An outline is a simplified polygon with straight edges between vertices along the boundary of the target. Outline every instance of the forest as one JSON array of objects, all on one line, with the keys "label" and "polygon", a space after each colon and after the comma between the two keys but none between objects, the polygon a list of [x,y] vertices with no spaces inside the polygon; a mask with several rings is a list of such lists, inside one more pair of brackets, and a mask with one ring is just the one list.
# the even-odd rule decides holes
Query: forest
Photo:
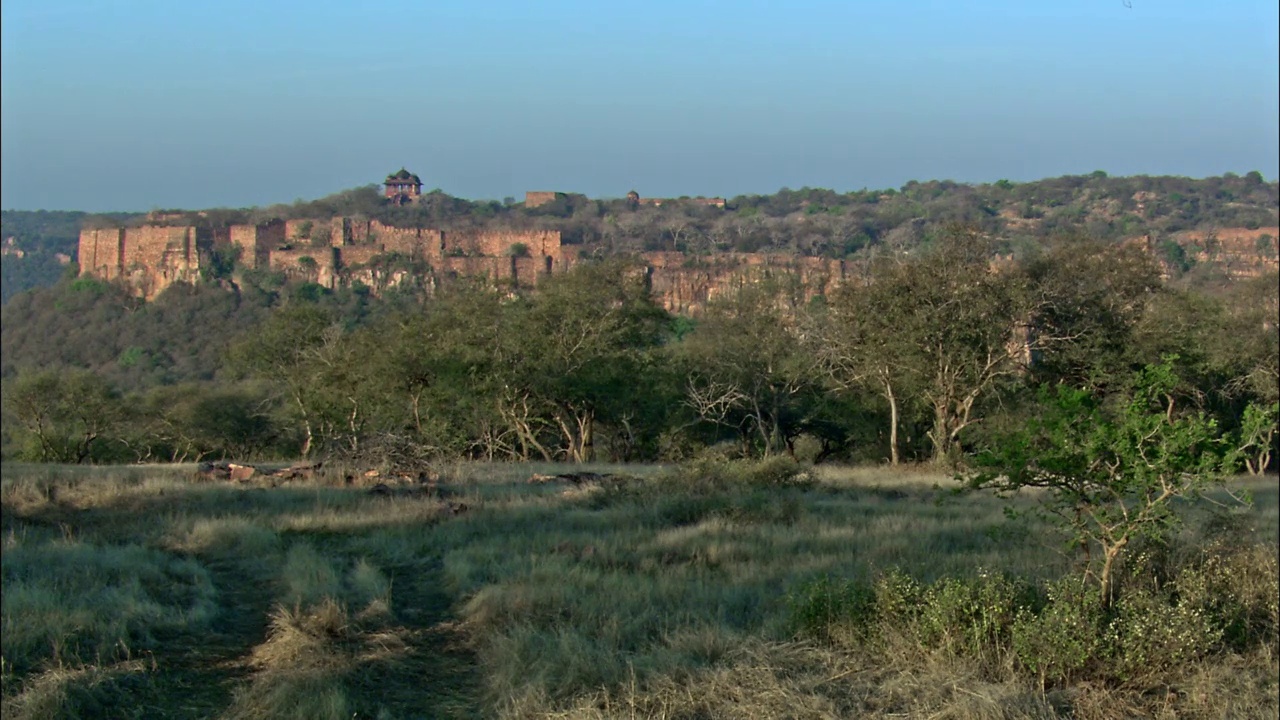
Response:
[{"label": "forest", "polygon": [[622,256],[585,264],[526,293],[457,279],[424,296],[286,283],[269,273],[245,273],[229,292],[225,280],[172,288],[150,304],[91,278],[77,278],[19,296],[3,306],[4,457],[47,462],[177,462],[213,459],[333,458],[412,465],[447,459],[637,462],[682,460],[710,451],[751,458],[786,454],[809,461],[904,462],[954,460],[1036,412],[1040,387],[1069,386],[1104,401],[1126,395],[1137,372],[1165,362],[1177,379],[1164,400],[1169,415],[1204,414],[1232,437],[1257,472],[1274,456],[1277,395],[1276,275],[1211,290],[1162,282],[1158,265],[1142,249],[1074,236],[1050,241],[1016,258],[992,262],[995,241],[975,226],[951,225],[937,242],[907,254],[884,252],[870,260],[865,279],[807,303],[789,278],[766,278],[726,293],[697,318],[673,317],[653,302],[637,267]]}]

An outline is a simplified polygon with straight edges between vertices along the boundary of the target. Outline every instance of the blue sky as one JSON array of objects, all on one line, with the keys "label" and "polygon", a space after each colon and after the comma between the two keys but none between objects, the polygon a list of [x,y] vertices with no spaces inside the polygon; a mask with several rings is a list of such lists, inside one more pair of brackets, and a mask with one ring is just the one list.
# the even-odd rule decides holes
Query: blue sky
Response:
[{"label": "blue sky", "polygon": [[1259,169],[1269,180],[1280,174],[1279,5],[1273,0],[1123,0],[819,1],[482,2],[408,1],[397,3],[241,0],[5,0],[0,7],[0,207],[19,209],[135,210],[260,205],[314,197],[375,181],[405,165],[431,186],[468,198],[521,197],[526,189],[553,189],[601,196],[765,193],[784,187],[885,188],[913,180],[1029,180],[1075,173],[1210,175]]}]

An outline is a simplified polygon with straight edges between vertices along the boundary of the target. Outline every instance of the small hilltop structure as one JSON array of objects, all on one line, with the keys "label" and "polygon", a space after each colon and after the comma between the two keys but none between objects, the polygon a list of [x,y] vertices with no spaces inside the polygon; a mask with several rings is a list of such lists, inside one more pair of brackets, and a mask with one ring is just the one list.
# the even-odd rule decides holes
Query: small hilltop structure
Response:
[{"label": "small hilltop structure", "polygon": [[384,182],[386,198],[396,205],[403,205],[415,202],[422,196],[422,183],[418,175],[408,172],[403,166],[398,172],[388,175]]},{"label": "small hilltop structure", "polygon": [[[213,266],[216,253],[232,253],[240,269],[266,269],[331,288],[359,281],[377,290],[422,275],[478,276],[527,286],[536,285],[539,277],[570,265],[578,254],[563,251],[559,230],[451,230],[399,227],[360,217],[271,220],[259,223],[216,227],[194,224],[187,214],[151,214],[140,227],[85,227],[79,237],[80,274],[123,283],[148,300],[176,282],[192,283]],[[385,180],[385,198],[400,206],[417,202],[422,197],[420,177],[402,168]]]}]

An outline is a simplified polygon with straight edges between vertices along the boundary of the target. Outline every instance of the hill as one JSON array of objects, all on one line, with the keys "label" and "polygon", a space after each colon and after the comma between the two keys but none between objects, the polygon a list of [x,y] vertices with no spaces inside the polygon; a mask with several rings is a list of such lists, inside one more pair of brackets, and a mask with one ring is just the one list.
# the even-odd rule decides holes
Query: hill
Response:
[{"label": "hill", "polygon": [[[1231,278],[1255,277],[1277,266],[1280,187],[1255,173],[1200,179],[1143,176],[1114,178],[1102,172],[1023,183],[964,184],[947,181],[911,182],[899,189],[838,192],[819,188],[785,189],[771,195],[738,196],[719,206],[704,199],[593,199],[569,193],[532,193],[539,203],[469,201],[434,190],[398,204],[370,184],[313,201],[251,209],[174,210],[112,215],[5,211],[4,300],[28,288],[50,285],[74,258],[83,272],[107,279],[127,278],[139,294],[151,298],[171,282],[229,273],[235,251],[241,267],[262,266],[331,287],[358,283],[374,287],[411,280],[430,286],[443,274],[481,275],[531,285],[537,273],[584,258],[661,253],[647,258],[673,312],[695,312],[717,284],[741,266],[783,266],[821,278],[843,277],[846,267],[791,261],[800,257],[856,263],[882,251],[906,252],[932,242],[947,224],[964,223],[998,238],[1001,253],[1022,255],[1052,237],[1071,234],[1114,242],[1141,242],[1160,260],[1168,277],[1212,285]],[[78,256],[79,229],[126,228],[137,234],[130,246],[151,248],[151,253],[90,262]],[[234,238],[237,226],[259,236],[246,242]],[[549,233],[559,235],[559,245],[544,246]],[[109,233],[102,242],[111,247],[122,240]],[[189,244],[175,265],[175,245]]]}]

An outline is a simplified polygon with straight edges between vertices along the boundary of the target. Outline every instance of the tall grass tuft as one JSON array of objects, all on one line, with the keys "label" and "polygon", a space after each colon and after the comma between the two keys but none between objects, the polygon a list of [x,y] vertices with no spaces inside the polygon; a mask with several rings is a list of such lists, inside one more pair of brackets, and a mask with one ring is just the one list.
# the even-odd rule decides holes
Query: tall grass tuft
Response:
[{"label": "tall grass tuft", "polygon": [[216,611],[215,592],[207,571],[195,560],[176,557],[137,545],[101,546],[75,541],[29,542],[15,541],[8,546],[0,558],[5,589],[0,599],[4,641],[3,656],[7,666],[21,672],[44,666],[72,666],[84,663],[105,663],[128,658],[140,649],[155,647],[159,637],[168,632],[197,630],[206,627]]}]

